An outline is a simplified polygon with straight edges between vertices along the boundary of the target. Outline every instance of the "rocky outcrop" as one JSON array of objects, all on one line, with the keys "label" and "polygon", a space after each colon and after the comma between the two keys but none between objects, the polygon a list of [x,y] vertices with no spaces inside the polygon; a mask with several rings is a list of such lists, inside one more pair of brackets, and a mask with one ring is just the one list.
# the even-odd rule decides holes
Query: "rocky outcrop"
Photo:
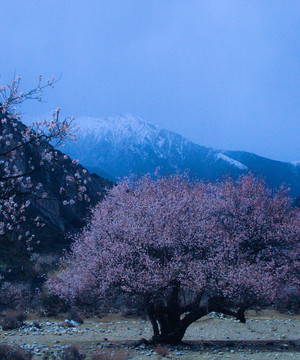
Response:
[{"label": "rocky outcrop", "polygon": [[[29,194],[25,195],[17,188],[15,192],[19,193],[20,201],[24,201],[24,196],[30,201],[30,205],[26,210],[26,222],[20,225],[34,234],[38,242],[33,242],[36,250],[45,252],[49,251],[55,251],[67,247],[70,242],[66,235],[76,232],[84,226],[86,217],[88,216],[90,208],[103,198],[106,187],[111,187],[113,183],[95,174],[91,174],[78,163],[60,151],[55,149],[45,141],[30,143],[17,149],[16,159],[11,166],[15,166],[21,173],[30,175],[33,190]],[[15,132],[13,140],[16,144],[21,141],[21,133],[26,128],[25,125],[18,121],[13,129],[8,129]],[[54,156],[51,161],[42,161],[45,149],[49,149]],[[6,130],[2,125],[1,134],[7,131],[7,127],[12,125],[6,125]],[[9,154],[6,158],[2,156],[5,161],[9,160]],[[37,223],[44,226],[35,227]],[[38,218],[38,221],[33,221]]]}]

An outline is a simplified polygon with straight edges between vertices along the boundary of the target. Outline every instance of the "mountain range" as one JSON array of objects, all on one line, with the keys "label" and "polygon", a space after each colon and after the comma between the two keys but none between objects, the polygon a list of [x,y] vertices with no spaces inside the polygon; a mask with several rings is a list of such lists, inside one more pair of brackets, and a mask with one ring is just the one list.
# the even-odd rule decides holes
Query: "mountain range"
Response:
[{"label": "mountain range", "polygon": [[225,175],[236,177],[244,173],[251,172],[264,178],[271,187],[278,188],[283,184],[291,189],[291,196],[296,197],[300,195],[300,162],[291,163],[273,160],[244,151],[234,151],[222,150],[201,146],[176,133],[161,128],[133,115],[127,115],[103,118],[81,117],[74,122],[78,125],[77,142],[69,142],[61,149],[72,158],[77,159],[91,171],[105,178],[116,181],[120,178],[133,174],[140,175],[148,172],[153,173],[158,167],[160,173],[165,174],[188,170],[191,177],[213,180],[218,179]]}]

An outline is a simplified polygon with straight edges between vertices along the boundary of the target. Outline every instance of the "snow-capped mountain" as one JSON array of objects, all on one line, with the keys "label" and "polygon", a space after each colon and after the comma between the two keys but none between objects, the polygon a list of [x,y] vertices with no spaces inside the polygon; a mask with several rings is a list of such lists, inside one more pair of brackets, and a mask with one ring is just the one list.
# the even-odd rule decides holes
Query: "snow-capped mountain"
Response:
[{"label": "snow-capped mountain", "polygon": [[235,177],[239,175],[250,171],[264,177],[272,186],[277,187],[284,183],[292,188],[292,195],[296,196],[300,194],[300,166],[290,163],[271,160],[254,154],[240,151],[227,151],[204,147],[194,143],[180,135],[160,128],[132,115],[103,118],[80,117],[74,122],[79,126],[77,142],[70,142],[65,144],[63,151],[80,162],[91,170],[106,178],[115,179],[132,174],[142,174],[148,172],[153,172],[159,167],[161,173],[173,173],[177,171],[183,171],[188,169],[191,176],[209,179],[216,179],[228,174]]},{"label": "snow-capped mountain", "polygon": [[78,137],[76,143],[67,143],[63,149],[66,152],[71,156],[77,158],[82,163],[89,167],[96,168],[109,174],[114,178],[122,177],[131,173],[138,174],[145,172],[153,171],[159,166],[168,171],[172,171],[181,170],[184,162],[187,157],[189,148],[192,143],[178,134],[161,129],[157,126],[148,123],[142,119],[133,117],[132,115],[127,115],[123,117],[94,118],[84,117],[78,118],[75,123],[78,127]]}]

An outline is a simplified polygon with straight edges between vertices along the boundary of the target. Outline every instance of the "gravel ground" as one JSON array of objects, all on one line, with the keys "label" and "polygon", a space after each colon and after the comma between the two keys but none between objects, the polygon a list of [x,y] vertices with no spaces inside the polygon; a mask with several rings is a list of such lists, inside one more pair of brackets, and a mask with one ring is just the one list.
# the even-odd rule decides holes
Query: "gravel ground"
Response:
[{"label": "gravel ground", "polygon": [[[221,318],[216,314],[210,314],[190,326],[184,339],[187,346],[169,347],[168,359],[205,359],[209,360],[216,359],[247,359],[251,360],[262,359],[300,359],[300,316],[288,316],[269,311],[258,314],[249,313],[247,323],[243,324],[230,318]],[[128,318],[117,315],[108,315],[100,319],[89,318],[85,320],[84,324],[73,327],[66,327],[64,319],[41,319],[30,317],[20,329],[12,331],[0,331],[0,343],[17,344],[34,352],[36,360],[41,360],[45,352],[50,351],[55,352],[67,345],[76,344],[90,356],[93,352],[113,351],[124,347],[130,355],[130,359],[160,359],[152,347],[144,346],[135,347],[131,344],[142,338],[151,339],[151,327],[148,321],[137,318]],[[34,319],[40,323],[42,329],[37,329],[33,324]]]}]

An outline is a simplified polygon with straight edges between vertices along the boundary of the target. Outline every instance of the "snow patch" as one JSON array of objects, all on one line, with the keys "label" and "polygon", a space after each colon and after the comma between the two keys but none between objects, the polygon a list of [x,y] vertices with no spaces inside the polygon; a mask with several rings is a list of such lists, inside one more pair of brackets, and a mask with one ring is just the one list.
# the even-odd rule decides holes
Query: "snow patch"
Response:
[{"label": "snow patch", "polygon": [[[171,156],[176,157],[185,158],[184,150],[188,142],[185,138],[175,133],[161,129],[161,128],[131,114],[122,116],[100,117],[95,118],[91,117],[79,117],[75,119],[74,124],[78,126],[78,133],[77,144],[85,148],[102,149],[104,143],[109,144],[109,147],[121,152],[129,148],[135,153],[144,156],[143,151],[149,154],[153,151],[158,157],[167,159]],[[72,153],[75,153],[73,148]]]},{"label": "snow patch", "polygon": [[291,164],[297,167],[300,167],[300,160],[296,161],[291,162]]},{"label": "snow patch", "polygon": [[231,164],[231,165],[236,167],[242,170],[248,170],[248,167],[240,162],[231,158],[227,156],[222,153],[217,153],[215,156],[216,160],[221,159]]},{"label": "snow patch", "polygon": [[157,135],[160,129],[155,125],[149,124],[144,120],[128,114],[124,116],[118,116],[102,118],[82,117],[76,118],[75,123],[79,128],[78,135],[84,137],[92,135],[95,138],[103,138],[108,135],[112,139],[114,143],[118,143],[124,141],[124,139],[132,139],[136,143],[143,143],[151,139]]},{"label": "snow patch", "polygon": [[160,149],[165,143],[166,139],[162,137],[158,137],[157,141],[156,142],[157,145]]}]

